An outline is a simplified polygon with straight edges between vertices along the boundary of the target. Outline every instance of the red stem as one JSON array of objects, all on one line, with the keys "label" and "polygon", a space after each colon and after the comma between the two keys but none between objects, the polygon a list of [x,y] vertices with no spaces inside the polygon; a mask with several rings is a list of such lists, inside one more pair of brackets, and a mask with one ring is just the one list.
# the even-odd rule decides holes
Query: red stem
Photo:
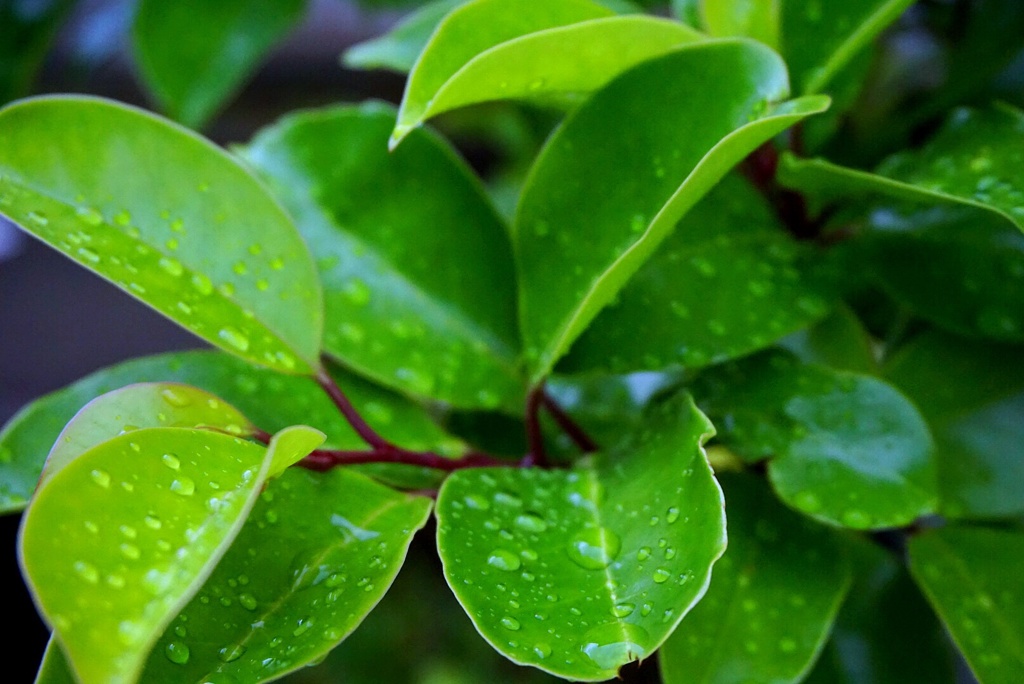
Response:
[{"label": "red stem", "polygon": [[321,367],[315,378],[337,407],[353,429],[366,443],[377,451],[387,451],[396,450],[397,448],[378,434],[362,417],[330,375]]},{"label": "red stem", "polygon": [[554,400],[551,396],[543,391],[541,399],[544,407],[560,427],[584,453],[590,453],[598,451],[599,447],[596,443]]},{"label": "red stem", "polygon": [[525,463],[543,467],[547,467],[548,461],[539,420],[539,410],[544,398],[544,387],[542,382],[529,392],[526,401],[525,419],[526,433],[529,452],[524,460]]},{"label": "red stem", "polygon": [[323,471],[336,466],[375,463],[392,463],[431,468],[447,472],[474,467],[514,467],[517,464],[478,453],[472,452],[459,459],[450,459],[431,452],[415,452],[403,450],[373,451],[316,450],[298,464],[309,469]]}]

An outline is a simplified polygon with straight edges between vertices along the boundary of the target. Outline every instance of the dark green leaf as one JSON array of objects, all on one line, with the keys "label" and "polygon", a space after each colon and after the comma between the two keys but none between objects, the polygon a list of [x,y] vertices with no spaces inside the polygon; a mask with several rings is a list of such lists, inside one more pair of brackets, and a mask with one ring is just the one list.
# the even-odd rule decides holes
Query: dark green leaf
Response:
[{"label": "dark green leaf", "polygon": [[43,659],[36,677],[35,684],[77,684],[59,644],[52,636],[44,652]]},{"label": "dark green leaf", "polygon": [[419,123],[426,119],[433,100],[446,83],[476,57],[504,43],[536,32],[598,18],[614,16],[612,11],[588,0],[549,0],[539,3],[528,0],[474,0],[454,10],[440,24],[416,62],[408,81],[396,127],[391,139],[393,146]]},{"label": "dark green leaf", "polygon": [[729,548],[715,568],[712,585],[703,599],[676,630],[660,652],[661,670],[666,684],[700,684],[748,682],[798,683],[819,654],[850,582],[850,566],[842,548],[831,531],[782,507],[765,484],[752,476],[722,476],[728,510]]},{"label": "dark green leaf", "polygon": [[[310,378],[283,375],[257,368],[219,352],[196,351],[161,355],[134,360],[100,371],[30,404],[9,422],[0,435],[0,511],[10,512],[23,508],[34,489],[46,457],[64,426],[84,404],[101,395],[136,382],[172,381],[190,384],[215,394],[243,412],[256,425],[271,434],[290,425],[307,423],[326,433],[328,447],[342,449],[360,449],[365,446],[317,384]],[[422,408],[342,371],[333,371],[336,379],[368,423],[395,444],[414,450],[431,450],[453,456],[463,453],[465,446],[439,429]],[[428,487],[437,485],[437,472],[421,473],[419,468],[383,464],[360,466],[377,476],[406,486]],[[415,483],[406,478],[417,475]]]},{"label": "dark green leaf", "polygon": [[309,373],[319,365],[322,296],[316,270],[305,244],[286,213],[250,173],[226,153],[194,134],[147,113],[112,102],[82,97],[48,97],[23,101],[0,110],[0,211],[26,230],[206,340],[236,355],[286,372]]},{"label": "dark green leaf", "polygon": [[653,408],[642,428],[608,452],[581,463],[570,470],[507,469],[473,469],[457,471],[443,485],[437,501],[438,546],[448,582],[485,640],[516,663],[531,665],[560,676],[593,682],[615,676],[620,666],[653,653],[706,590],[711,566],[725,549],[725,532],[721,493],[700,446],[713,429],[685,394]]},{"label": "dark green leaf", "polygon": [[764,199],[751,186],[737,176],[728,176],[691,210],[609,307],[603,310],[575,344],[558,370],[572,373],[600,369],[620,372],[661,369],[675,364],[691,368],[719,362],[763,348],[826,314],[829,294],[824,284],[803,273],[809,260],[821,257],[815,251],[790,239]]},{"label": "dark green leaf", "polygon": [[[775,105],[788,91],[784,64],[771,50],[749,41],[723,41],[685,47],[636,67],[618,77],[571,114],[546,145],[534,167],[519,203],[515,234],[520,291],[520,314],[531,381],[540,380],[594,317],[616,295],[684,215],[741,158],[781,130],[827,106],[827,98],[811,98]],[[623,122],[644,121],[644,125],[623,127]]]},{"label": "dark green leaf", "polygon": [[970,209],[936,209],[910,214],[886,211],[872,214],[870,230],[863,240],[863,267],[890,295],[913,313],[946,329],[966,335],[1005,341],[1024,341],[1024,235],[1017,227],[994,215]]},{"label": "dark green leaf", "polygon": [[1021,532],[952,526],[920,534],[912,539],[909,546],[912,573],[957,643],[977,677],[984,684],[1015,684],[1024,670],[1024,595],[1021,591],[1020,570],[1024,557],[1024,536]]},{"label": "dark green leaf", "polygon": [[1024,514],[1024,420],[1024,347],[997,345],[967,340],[936,332],[930,332],[920,336],[903,349],[885,368],[886,376],[915,402],[928,422],[935,439],[941,513],[958,518],[984,518]]},{"label": "dark green leaf", "polygon": [[29,90],[33,79],[44,58],[57,29],[75,3],[71,0],[45,0],[30,2],[18,0],[0,2],[0,105],[26,94]]},{"label": "dark green leaf", "polygon": [[397,145],[411,129],[437,114],[471,104],[494,100],[517,99],[540,101],[562,100],[570,103],[598,89],[619,74],[646,60],[663,54],[676,47],[701,40],[703,35],[679,22],[640,15],[601,18],[537,31],[491,47],[467,62],[424,101],[417,100],[414,88],[421,71],[430,70],[434,65],[428,58],[439,59],[444,47],[433,44],[410,76],[409,95],[404,101],[392,139],[392,145]]},{"label": "dark green leaf", "polygon": [[780,341],[780,346],[792,352],[803,362],[830,366],[835,369],[867,374],[875,374],[878,370],[878,364],[871,337],[854,312],[844,305],[840,305],[819,323],[804,330],[796,332]]},{"label": "dark green leaf", "polygon": [[775,491],[789,505],[823,522],[859,529],[873,529],[906,525],[920,516],[934,512],[937,504],[936,466],[928,427],[912,403],[886,382],[870,377],[811,365],[803,366],[781,354],[765,354],[711,370],[700,377],[694,390],[699,398],[706,398],[710,418],[722,429],[722,441],[749,462],[769,458],[768,473]]},{"label": "dark green leaf", "polygon": [[266,681],[318,660],[352,632],[385,594],[403,564],[412,535],[426,523],[432,504],[430,499],[400,494],[347,469],[335,469],[322,475],[293,468],[263,491],[248,521],[209,579],[163,635],[146,665],[144,680],[159,682]]},{"label": "dark green leaf", "polygon": [[832,635],[815,668],[806,680],[807,684],[905,684],[912,682],[939,684],[956,682],[953,649],[940,624],[903,565],[888,551],[868,540],[849,538],[846,545],[853,551],[858,570],[854,583],[833,627]]},{"label": "dark green leaf", "polygon": [[200,128],[246,80],[269,50],[299,21],[305,12],[306,0],[176,0],[140,0],[135,16],[134,45],[141,74],[162,108],[177,120],[192,128]]},{"label": "dark green leaf", "polygon": [[361,42],[347,49],[342,56],[342,63],[348,67],[358,69],[387,69],[399,72],[409,72],[415,64],[418,57],[425,47],[439,24],[450,11],[467,2],[467,0],[433,0],[412,12],[388,33],[380,37]]},{"label": "dark green leaf", "polygon": [[401,149],[389,154],[385,143],[395,118],[392,110],[376,103],[357,108],[345,107],[295,115],[261,134],[246,151],[247,158],[265,174],[286,203],[317,256],[326,295],[325,350],[366,376],[411,394],[439,399],[460,407],[521,409],[525,389],[519,367],[513,283],[515,278],[506,230],[468,169],[441,140],[426,132],[417,132]]},{"label": "dark green leaf", "polygon": [[902,152],[889,158],[873,173],[842,167],[823,160],[802,160],[789,155],[783,157],[780,180],[789,186],[828,199],[855,197],[866,195],[882,195],[929,205],[937,202],[963,204],[996,214],[1024,231],[1024,182],[1019,171],[1024,164],[1024,113],[1006,104],[983,110],[961,109],[954,112],[940,131],[922,149]]},{"label": "dark green leaf", "polygon": [[23,570],[43,615],[51,625],[79,679],[86,681],[134,682],[151,646],[182,605],[197,591],[239,531],[270,471],[278,449],[288,452],[282,460],[294,462],[316,446],[323,436],[308,428],[292,428],[277,435],[269,448],[215,432],[177,428],[152,428],[135,431],[96,446],[64,466],[38,490],[22,523],[19,552]]},{"label": "dark green leaf", "polygon": [[713,1],[703,0],[700,4],[700,11],[703,24],[711,35],[719,37],[745,37],[752,38],[774,48],[778,48],[780,36],[780,2],[776,0],[721,0]]},{"label": "dark green leaf", "polygon": [[674,16],[684,23],[695,28],[700,28],[701,24],[700,13],[700,8],[701,0],[671,0],[671,8]]}]

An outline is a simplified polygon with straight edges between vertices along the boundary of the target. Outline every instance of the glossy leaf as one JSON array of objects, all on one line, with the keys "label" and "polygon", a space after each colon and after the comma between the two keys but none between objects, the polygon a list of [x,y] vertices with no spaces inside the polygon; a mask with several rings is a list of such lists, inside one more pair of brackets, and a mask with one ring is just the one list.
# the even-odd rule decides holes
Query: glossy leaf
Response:
[{"label": "glossy leaf", "polygon": [[23,101],[0,110],[0,211],[29,232],[209,342],[246,359],[286,372],[307,373],[318,366],[322,321],[320,284],[307,248],[285,212],[247,170],[208,141],[155,116],[113,102],[81,97],[47,97]]},{"label": "glossy leaf", "polygon": [[701,684],[747,682],[795,683],[801,681],[821,650],[850,582],[850,564],[833,532],[782,507],[768,487],[752,476],[720,476],[725,493],[729,524],[729,549],[715,567],[714,579],[708,592],[660,650],[660,664],[665,684]]},{"label": "glossy leaf", "polygon": [[101,395],[84,406],[65,427],[49,452],[39,483],[41,487],[59,470],[86,451],[121,434],[142,428],[162,427],[175,428],[212,428],[240,437],[250,437],[253,431],[247,419],[233,407],[211,394],[190,386],[174,383],[139,383]]},{"label": "glossy leaf", "polygon": [[514,273],[506,230],[468,169],[441,140],[426,132],[418,132],[400,149],[389,155],[385,141],[394,122],[394,110],[372,103],[361,107],[342,107],[295,115],[260,134],[246,151],[246,158],[266,175],[291,212],[317,256],[325,291],[326,315],[325,350],[354,369],[376,381],[414,395],[439,399],[460,407],[521,409],[524,391],[519,369],[513,289]]},{"label": "glossy leaf", "polygon": [[947,516],[957,518],[984,518],[1024,514],[1024,422],[1020,418],[1024,411],[1024,347],[997,345],[967,340],[938,332],[930,332],[920,336],[899,352],[885,368],[886,376],[915,402],[928,422],[935,439],[940,496],[940,511]]},{"label": "glossy leaf", "polygon": [[473,469],[457,471],[446,480],[437,498],[438,546],[448,582],[484,639],[514,662],[534,666],[556,675],[588,682],[613,678],[621,665],[651,655],[705,592],[713,563],[725,549],[725,532],[721,493],[699,445],[713,430],[686,395],[654,407],[641,429],[607,452],[567,470],[509,469]]},{"label": "glossy leaf", "polygon": [[702,22],[712,36],[723,37],[750,37],[774,48],[779,48],[780,21],[781,0],[701,0],[700,11]]},{"label": "glossy leaf", "polygon": [[790,238],[763,198],[740,177],[728,176],[688,213],[677,227],[619,294],[615,302],[602,311],[577,341],[559,368],[565,372],[658,370],[675,364],[694,368],[744,355],[766,346],[828,313],[830,293],[823,278],[805,272],[820,255]]},{"label": "glossy leaf", "polygon": [[200,128],[240,88],[266,54],[304,16],[307,0],[222,0],[212,3],[201,0],[141,0],[136,8],[133,36],[137,60],[143,79],[163,109],[173,118],[192,128]]},{"label": "glossy leaf", "polygon": [[[517,99],[541,101],[561,99],[570,102],[598,89],[616,76],[632,67],[681,45],[701,41],[703,35],[682,23],[641,15],[602,18],[551,28],[520,36],[489,48],[469,60],[424,100],[412,99],[415,94],[425,99],[428,93],[416,93],[413,88],[419,73],[433,68],[430,58],[436,58],[444,47],[432,44],[410,76],[409,95],[403,102],[391,145],[397,145],[411,129],[435,115],[467,105],[494,100]],[[454,30],[454,16],[449,31]]]},{"label": "glossy leaf", "polygon": [[922,149],[902,152],[889,158],[873,173],[842,167],[823,160],[801,160],[789,155],[783,158],[780,180],[788,186],[829,199],[855,197],[867,194],[882,195],[924,204],[951,203],[966,205],[994,213],[1024,231],[1024,183],[1019,172],[1024,162],[1024,113],[1006,104],[983,110],[957,109],[941,129]]},{"label": "glossy leaf", "polygon": [[902,563],[888,550],[867,539],[847,538],[844,543],[852,552],[857,575],[833,628],[831,636],[814,669],[804,681],[808,684],[904,684],[908,682],[951,683],[956,681],[953,649],[942,627]]},{"label": "glossy leaf", "polygon": [[29,91],[32,80],[40,66],[60,25],[74,5],[73,0],[46,0],[29,3],[16,1],[0,3],[0,105],[23,95]]},{"label": "glossy leaf", "polygon": [[418,57],[445,16],[455,8],[465,4],[468,0],[434,0],[423,5],[412,12],[385,35],[361,42],[348,48],[343,54],[342,63],[349,68],[360,69],[386,69],[405,73],[411,71]]},{"label": "glossy leaf", "polygon": [[386,593],[402,565],[413,534],[425,524],[432,506],[431,499],[398,493],[348,469],[335,469],[322,475],[295,469],[274,480],[260,497],[246,525],[201,590],[171,624],[152,653],[145,670],[143,681],[222,681],[257,682],[269,680],[318,660],[353,631]]},{"label": "glossy leaf", "polygon": [[984,684],[1010,684],[1018,680],[1024,665],[1024,596],[1021,591],[1020,569],[1024,554],[1024,533],[1013,531],[952,526],[917,535],[911,539],[909,547],[912,573],[958,645],[976,676]]},{"label": "glossy leaf", "polygon": [[[1024,234],[1015,226],[990,214],[962,208],[955,210],[938,208],[910,214],[893,211],[879,211],[872,215],[870,229],[863,242],[863,265],[884,290],[913,313],[953,332],[1004,341],[1024,341]],[[906,267],[911,263],[920,265],[912,269]]]},{"label": "glossy leaf", "polygon": [[874,343],[869,334],[854,312],[844,305],[839,305],[824,319],[817,324],[788,336],[779,342],[780,346],[792,352],[803,362],[829,366],[835,369],[867,374],[877,374],[879,366],[874,347]]},{"label": "glossy leaf", "polygon": [[795,91],[802,94],[822,92],[853,58],[868,45],[912,4],[914,0],[816,0],[812,2],[781,0],[782,53],[789,67]]},{"label": "glossy leaf", "polygon": [[269,472],[277,447],[290,452],[284,460],[295,460],[306,454],[291,453],[295,437],[305,448],[303,433],[315,433],[304,427],[281,432],[269,449],[222,433],[178,428],[152,428],[135,431],[98,445],[67,464],[38,491],[23,521],[20,536],[20,556],[25,575],[46,620],[51,624],[79,679],[86,681],[130,682],[136,679],[150,647],[181,606],[194,594],[237,534]]},{"label": "glossy leaf", "polygon": [[524,0],[474,0],[452,11],[439,25],[419,57],[410,74],[391,144],[395,145],[420,122],[427,118],[432,101],[446,83],[477,56],[509,41],[540,31],[593,19],[614,16],[612,11],[588,0],[551,0],[541,3]]},{"label": "glossy leaf", "polygon": [[[813,98],[774,105],[787,94],[785,67],[775,54],[754,42],[725,41],[685,47],[626,71],[572,113],[552,136],[536,162],[521,197],[514,231],[520,287],[520,316],[531,380],[540,380],[600,310],[611,301],[688,210],[745,155],[788,126],[827,107],[827,99]],[[644,125],[623,129],[622,122],[644,121]]]},{"label": "glossy leaf", "polygon": [[781,354],[766,354],[714,369],[701,376],[694,388],[697,398],[705,399],[710,418],[722,428],[722,441],[749,462],[769,458],[768,473],[773,487],[786,504],[823,522],[859,529],[874,529],[907,525],[920,516],[934,512],[937,504],[936,466],[928,427],[914,405],[893,387],[876,378],[809,365],[803,366]]},{"label": "glossy leaf", "polygon": [[[186,383],[211,392],[242,411],[254,424],[271,433],[295,424],[307,423],[326,433],[329,448],[360,449],[365,446],[317,384],[310,378],[283,375],[255,367],[220,352],[197,351],[165,354],[134,360],[101,370],[26,406],[0,431],[0,511],[8,512],[22,509],[34,490],[47,454],[65,426],[83,405],[101,395],[132,383],[167,381]],[[414,450],[431,450],[455,457],[464,452],[465,445],[444,433],[420,407],[345,372],[334,370],[333,374],[366,421],[395,444]],[[406,466],[380,464],[355,467],[404,486],[427,488],[437,485],[437,472]]]}]

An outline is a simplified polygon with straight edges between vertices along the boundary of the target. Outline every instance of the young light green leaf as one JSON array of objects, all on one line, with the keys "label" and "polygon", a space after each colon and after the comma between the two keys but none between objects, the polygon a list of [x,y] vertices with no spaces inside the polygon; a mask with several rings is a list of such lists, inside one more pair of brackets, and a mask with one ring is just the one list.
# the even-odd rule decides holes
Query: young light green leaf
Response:
[{"label": "young light green leaf", "polygon": [[416,132],[402,148],[389,155],[385,141],[394,122],[394,111],[378,103],[357,107],[341,107],[295,115],[260,134],[245,151],[246,158],[264,174],[286,204],[318,257],[325,290],[326,315],[325,350],[353,369],[375,381],[416,396],[439,399],[464,408],[521,410],[525,388],[519,365],[513,282],[515,277],[506,230],[469,170],[443,141],[424,131]]},{"label": "young light green leaf", "polygon": [[394,132],[391,137],[391,146],[395,145],[420,122],[426,119],[433,99],[449,80],[477,56],[508,41],[540,31],[593,19],[615,16],[612,11],[588,0],[549,0],[540,4],[529,0],[474,0],[452,11],[439,25],[416,62],[409,77]]},{"label": "young light green leaf", "polygon": [[[0,512],[14,512],[24,507],[35,488],[47,455],[63,428],[83,405],[103,394],[137,382],[175,381],[200,387],[238,408],[263,430],[272,433],[294,424],[310,424],[327,434],[327,446],[338,449],[361,449],[365,446],[317,384],[311,378],[284,375],[256,367],[219,352],[197,351],[159,355],[133,360],[97,372],[28,405],[6,425],[0,436]],[[429,450],[455,457],[465,452],[465,444],[443,432],[420,406],[335,368],[331,372],[368,423],[394,443],[411,450]],[[401,465],[379,464],[353,467],[372,472],[374,476],[405,487],[428,488],[438,485],[437,472]]]},{"label": "young light green leaf", "polygon": [[[601,18],[547,29],[520,36],[489,48],[468,61],[423,102],[405,99],[391,143],[395,147],[410,130],[435,115],[467,105],[494,100],[517,99],[537,101],[573,101],[598,89],[619,74],[636,65],[681,45],[702,40],[704,35],[679,22],[640,15]],[[413,81],[421,71],[434,66],[426,59],[441,50],[437,47],[420,61],[410,77],[409,91],[413,93]]]},{"label": "young light green leaf", "polygon": [[909,682],[951,683],[956,681],[953,649],[942,627],[901,561],[889,550],[866,538],[847,537],[844,544],[851,553],[856,571],[854,582],[833,627],[831,636],[815,667],[805,680],[806,684],[905,684]]},{"label": "young light green leaf", "polygon": [[962,108],[955,111],[942,128],[923,148],[899,153],[885,160],[874,173],[842,167],[821,159],[804,160],[785,154],[780,167],[780,181],[790,187],[813,194],[826,200],[872,195],[880,195],[927,205],[939,202],[961,204],[993,213],[1024,231],[1024,184],[1020,172],[1024,159],[1024,112],[1007,105],[998,105],[988,109],[978,110]]},{"label": "young light green leaf", "polygon": [[785,335],[806,326],[828,313],[830,294],[822,278],[809,273],[809,262],[822,260],[818,251],[790,239],[763,197],[738,176],[727,176],[681,220],[678,226],[624,288],[613,303],[603,310],[575,343],[558,369],[565,372],[658,370],[675,365],[694,368],[740,356],[765,347]]},{"label": "young light green leaf", "polygon": [[305,244],[285,212],[258,181],[236,161],[201,137],[142,111],[108,101],[82,97],[44,97],[19,102],[0,110],[0,212],[29,232],[209,342],[239,356],[285,372],[308,373],[319,366],[322,296],[316,270]]},{"label": "young light green leaf", "polygon": [[722,495],[700,446],[713,429],[685,394],[654,407],[642,427],[615,448],[567,470],[509,469],[471,469],[458,471],[446,480],[437,497],[438,547],[449,584],[481,634],[497,650],[516,663],[530,665],[559,676],[590,682],[613,678],[622,665],[653,653],[706,590],[712,565],[726,548]]},{"label": "young light green leaf", "polygon": [[[600,310],[610,302],[680,220],[740,159],[772,136],[805,117],[827,108],[828,99],[816,97],[775,105],[788,91],[784,65],[775,53],[756,43],[730,40],[685,47],[626,71],[572,113],[547,143],[535,165],[520,198],[514,236],[519,274],[521,323],[531,381],[539,381]],[[624,121],[643,121],[643,125],[622,129]]]},{"label": "young light green leaf", "polygon": [[466,3],[468,0],[433,0],[414,10],[388,33],[382,36],[358,43],[348,48],[342,55],[343,66],[356,69],[385,69],[405,73],[411,71],[416,61],[440,23],[452,10]]},{"label": "young light green leaf", "polygon": [[238,532],[265,481],[275,451],[235,437],[208,431],[177,428],[148,428],[123,435],[90,449],[63,467],[36,494],[20,529],[19,552],[23,570],[41,611],[54,630],[78,678],[85,681],[135,682],[150,648],[183,604],[197,591]]},{"label": "young light green leaf", "polygon": [[169,626],[148,660],[143,681],[217,681],[262,682],[317,661],[352,632],[387,592],[404,561],[413,534],[425,524],[431,509],[431,499],[400,494],[348,469],[335,469],[323,475],[293,468],[268,486],[233,544],[200,591]]},{"label": "young light green leaf", "polygon": [[39,68],[61,24],[75,4],[73,0],[51,0],[48,2],[26,6],[21,3],[7,2],[0,4],[0,105],[28,93],[32,80]]},{"label": "young light green leaf", "polygon": [[[1024,232],[994,214],[963,207],[937,208],[908,214],[897,211],[877,211],[873,213],[862,246],[863,267],[884,290],[913,313],[951,331],[966,335],[1010,342],[1024,341]],[[918,264],[919,268],[909,269],[906,264]]]},{"label": "young light green leaf", "polygon": [[39,483],[40,488],[57,472],[84,452],[116,436],[142,428],[162,427],[175,428],[211,428],[241,437],[253,435],[253,427],[240,412],[214,395],[190,386],[176,383],[138,383],[102,395],[89,402],[70,420],[56,440],[47,457]]},{"label": "young light green leaf", "polygon": [[777,49],[780,42],[780,0],[701,0],[699,10],[703,25],[711,35],[718,37],[749,37]]},{"label": "young light green leaf", "polygon": [[915,402],[928,422],[935,439],[941,513],[952,518],[987,518],[1024,515],[1024,461],[1021,457],[1021,446],[1024,442],[1024,421],[1019,420],[1024,408],[1024,349],[1020,346],[998,345],[968,340],[937,332],[929,332],[918,337],[897,354],[885,368],[885,375]]},{"label": "young light green leaf", "polygon": [[764,354],[710,370],[698,378],[693,390],[715,422],[722,427],[722,441],[749,462],[770,458],[767,469],[773,487],[785,503],[822,522],[858,529],[874,529],[906,525],[937,509],[936,467],[929,428],[913,404],[893,387],[876,378],[809,365],[805,366],[782,354]]},{"label": "young light green leaf", "polygon": [[827,637],[851,579],[850,564],[835,533],[782,507],[768,487],[752,476],[726,475],[720,477],[725,494],[729,521],[729,549],[715,567],[714,580],[708,592],[660,650],[660,665],[665,684],[732,684],[736,682],[772,682],[778,684],[799,682],[813,664]]},{"label": "young light green leaf", "polygon": [[265,55],[303,17],[307,4],[306,0],[218,0],[212,3],[201,0],[141,0],[136,10],[133,30],[134,46],[141,75],[163,110],[175,119],[192,128],[200,128],[247,79]]},{"label": "young light green leaf", "polygon": [[920,534],[912,538],[909,545],[911,572],[951,634],[978,679],[985,684],[1013,684],[1024,669],[1024,595],[1021,591],[1020,569],[1024,556],[1024,534],[1018,531],[952,526]]},{"label": "young light green leaf", "polygon": [[781,15],[782,36],[781,49],[791,74],[795,92],[802,94],[822,92],[853,58],[891,24],[912,4],[914,0],[816,0],[812,2],[782,0]]},{"label": "young light green leaf", "polygon": [[824,319],[815,325],[792,334],[779,341],[779,345],[795,354],[804,363],[825,365],[835,369],[870,375],[878,372],[879,366],[871,336],[853,311],[841,303]]}]

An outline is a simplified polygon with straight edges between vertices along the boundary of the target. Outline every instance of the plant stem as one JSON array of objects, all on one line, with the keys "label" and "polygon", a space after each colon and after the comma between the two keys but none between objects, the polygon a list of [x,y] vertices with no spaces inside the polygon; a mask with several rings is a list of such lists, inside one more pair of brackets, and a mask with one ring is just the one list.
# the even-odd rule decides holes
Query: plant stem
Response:
[{"label": "plant stem", "polygon": [[553,399],[548,393],[542,392],[542,402],[544,407],[560,427],[583,453],[591,453],[599,450],[599,446],[586,433]]},{"label": "plant stem", "polygon": [[366,443],[377,451],[383,451],[398,450],[395,446],[380,436],[362,417],[334,380],[322,366],[315,377],[318,383],[325,391],[353,429]]},{"label": "plant stem", "polygon": [[547,467],[548,460],[543,441],[543,437],[539,420],[539,410],[545,395],[543,381],[529,392],[526,401],[525,420],[526,434],[529,451],[525,461],[542,467]]},{"label": "plant stem", "polygon": [[418,452],[391,449],[386,451],[315,450],[298,464],[311,470],[324,471],[336,466],[376,463],[390,463],[424,467],[449,472],[466,468],[479,467],[515,467],[516,463],[503,460],[473,451],[460,459],[451,459],[432,452]]}]

